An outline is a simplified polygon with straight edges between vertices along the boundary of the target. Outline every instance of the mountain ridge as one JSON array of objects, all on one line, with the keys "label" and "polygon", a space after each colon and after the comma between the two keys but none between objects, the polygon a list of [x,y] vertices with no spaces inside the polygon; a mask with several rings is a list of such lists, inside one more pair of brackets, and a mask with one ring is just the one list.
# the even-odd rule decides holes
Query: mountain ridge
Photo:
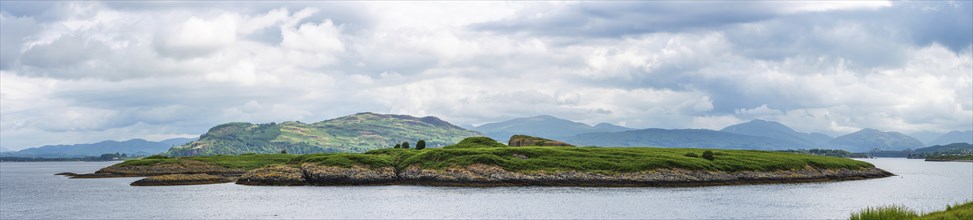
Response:
[{"label": "mountain ridge", "polygon": [[486,136],[496,140],[507,141],[511,136],[520,134],[552,139],[560,139],[584,133],[601,132],[614,132],[634,129],[607,123],[600,123],[594,126],[548,115],[538,115],[533,117],[516,118],[503,121],[484,124],[474,128],[474,130],[480,132]]},{"label": "mountain ridge", "polygon": [[755,119],[748,122],[732,125],[720,130],[720,131],[739,134],[772,138],[795,143],[802,144],[806,147],[822,147],[828,143],[832,138],[826,135],[817,133],[804,133],[798,132],[789,127],[778,122]]},{"label": "mountain ridge", "polygon": [[951,131],[947,133],[942,135],[925,145],[946,145],[956,143],[973,143],[973,130],[969,130],[965,131]]},{"label": "mountain ridge", "polygon": [[840,136],[828,142],[829,146],[836,147],[840,147],[846,150],[854,152],[866,152],[874,149],[889,150],[896,150],[917,149],[925,146],[922,142],[916,139],[902,133],[892,131],[886,132],[870,128],[865,128],[856,132]]}]

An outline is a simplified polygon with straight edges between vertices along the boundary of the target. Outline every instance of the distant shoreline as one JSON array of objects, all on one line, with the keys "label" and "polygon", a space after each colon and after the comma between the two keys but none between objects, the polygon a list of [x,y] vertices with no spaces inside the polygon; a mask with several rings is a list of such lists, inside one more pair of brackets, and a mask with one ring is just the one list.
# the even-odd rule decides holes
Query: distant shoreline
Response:
[{"label": "distant shoreline", "polygon": [[924,161],[931,162],[973,162],[973,160],[928,160],[928,159]]}]

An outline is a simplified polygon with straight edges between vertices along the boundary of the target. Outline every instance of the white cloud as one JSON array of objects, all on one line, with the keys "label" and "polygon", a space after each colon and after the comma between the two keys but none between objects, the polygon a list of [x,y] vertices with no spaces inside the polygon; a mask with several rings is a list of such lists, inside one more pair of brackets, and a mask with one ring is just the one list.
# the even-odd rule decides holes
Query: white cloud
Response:
[{"label": "white cloud", "polygon": [[208,55],[218,51],[223,48],[234,44],[237,36],[237,29],[238,18],[230,14],[224,14],[214,18],[201,18],[193,15],[184,21],[174,25],[158,35],[155,44],[159,52],[164,55],[180,58],[190,58]]}]

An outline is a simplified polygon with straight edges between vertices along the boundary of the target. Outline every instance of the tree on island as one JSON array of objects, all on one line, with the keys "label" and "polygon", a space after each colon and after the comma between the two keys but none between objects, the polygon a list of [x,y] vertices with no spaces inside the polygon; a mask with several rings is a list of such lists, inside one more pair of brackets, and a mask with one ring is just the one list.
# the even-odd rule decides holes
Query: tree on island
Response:
[{"label": "tree on island", "polygon": [[423,140],[419,140],[416,144],[416,150],[420,150],[425,149],[426,145],[425,141]]},{"label": "tree on island", "polygon": [[401,144],[396,144],[393,148],[397,149],[402,147]]},{"label": "tree on island", "polygon": [[707,150],[703,152],[702,157],[703,158],[711,161],[715,159],[715,157],[713,152],[709,150]]},{"label": "tree on island", "polygon": [[402,148],[407,149],[411,148],[410,147],[409,142],[403,142],[402,144]]}]

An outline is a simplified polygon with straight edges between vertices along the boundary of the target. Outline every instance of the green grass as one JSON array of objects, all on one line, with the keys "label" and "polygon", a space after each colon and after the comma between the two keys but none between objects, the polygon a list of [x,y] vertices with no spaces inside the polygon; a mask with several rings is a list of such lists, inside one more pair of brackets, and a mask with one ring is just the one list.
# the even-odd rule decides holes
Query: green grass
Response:
[{"label": "green grass", "polygon": [[[632,172],[663,168],[677,168],[693,170],[731,171],[766,171],[803,169],[807,166],[830,169],[841,168],[856,169],[874,167],[868,163],[849,159],[809,155],[761,151],[669,148],[608,148],[588,147],[576,148],[554,147],[499,147],[471,148],[454,148],[432,149],[418,152],[403,159],[400,166],[418,165],[428,169],[438,169],[454,166],[463,166],[477,163],[497,165],[509,170],[563,170],[621,172]],[[716,160],[711,160],[684,156],[688,153],[702,154],[706,150],[713,150]]]},{"label": "green grass", "polygon": [[914,219],[923,220],[950,220],[973,219],[973,202],[969,202],[953,206],[947,206],[946,210],[928,213],[921,215],[911,209],[901,206],[889,206],[873,208],[868,208],[852,214],[850,218],[852,220],[910,220]]},{"label": "green grass", "polygon": [[185,157],[185,159],[202,161],[229,168],[253,169],[273,164],[281,164],[286,163],[295,158],[299,157],[301,155],[289,154],[248,154],[244,155],[238,155],[234,156],[224,155],[207,156],[189,157]]},{"label": "green grass", "polygon": [[452,145],[446,146],[443,148],[477,148],[500,147],[507,147],[507,146],[492,139],[488,137],[484,137],[480,136],[481,137],[472,137],[466,138],[457,143]]},{"label": "green grass", "polygon": [[147,158],[142,158],[144,159],[139,159],[127,160],[123,162],[116,165],[114,166],[149,166],[157,164],[174,163],[176,163],[180,160],[176,158],[153,159]]},{"label": "green grass", "polygon": [[363,165],[371,167],[385,167],[394,166],[395,162],[395,158],[391,155],[367,154],[339,153],[326,154],[320,153],[322,154],[310,154],[297,157],[288,162],[289,164],[296,165],[307,163],[315,163],[325,165],[343,167],[347,168],[356,165]]},{"label": "green grass", "polygon": [[955,220],[964,219],[973,219],[973,202],[967,202],[967,203],[955,205],[956,206],[947,206],[946,210],[929,213],[922,215],[920,219],[957,219]]},{"label": "green grass", "polygon": [[852,214],[850,218],[852,220],[899,220],[916,219],[919,215],[915,213],[915,211],[903,206],[887,206],[883,207],[879,207],[875,208],[870,207],[858,212]]}]

